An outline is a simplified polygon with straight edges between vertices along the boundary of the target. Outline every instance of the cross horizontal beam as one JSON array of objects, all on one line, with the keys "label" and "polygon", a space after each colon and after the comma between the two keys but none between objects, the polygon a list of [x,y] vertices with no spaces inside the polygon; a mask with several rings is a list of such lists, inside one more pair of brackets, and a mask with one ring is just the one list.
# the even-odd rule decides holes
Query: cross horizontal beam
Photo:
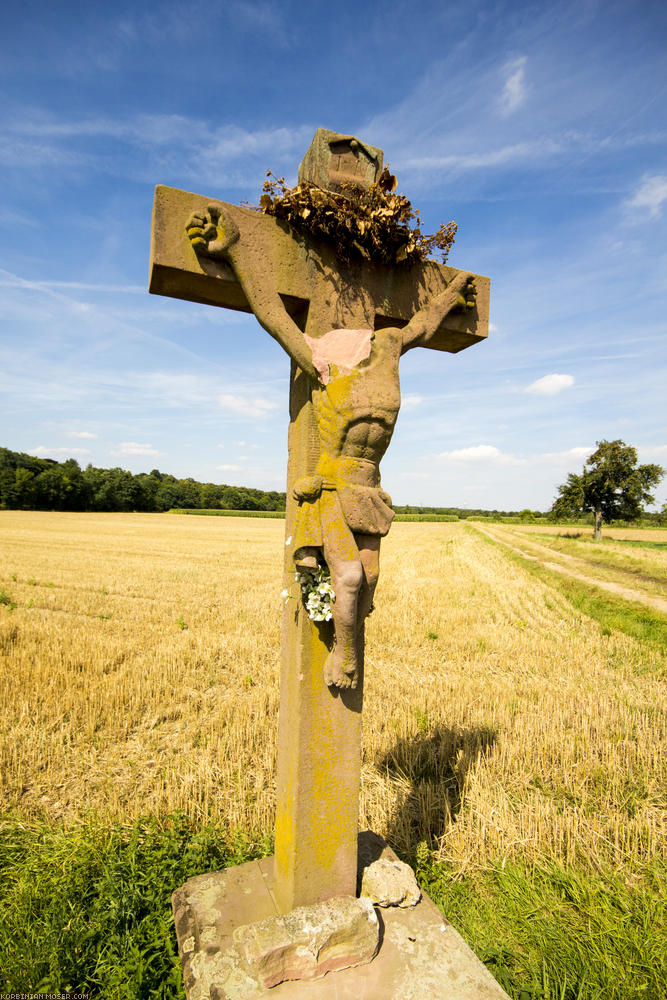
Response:
[{"label": "cross horizontal beam", "polygon": [[[151,238],[150,292],[245,312],[252,312],[242,289],[230,267],[221,261],[196,255],[185,231],[186,222],[193,213],[205,213],[209,203],[215,199],[160,185],[156,187]],[[268,282],[277,289],[288,311],[296,313],[310,300],[316,277],[316,265],[307,237],[297,235],[283,222],[258,212],[223,203],[246,239],[262,249],[262,259]],[[405,325],[418,310],[444,289],[458,269],[429,261],[407,266],[395,266],[361,263],[350,266],[350,276],[356,286],[363,289],[377,328]],[[486,276],[474,275],[477,292],[475,310],[448,315],[427,347],[455,354],[488,336],[490,282]],[[333,262],[336,256],[329,250]]]}]

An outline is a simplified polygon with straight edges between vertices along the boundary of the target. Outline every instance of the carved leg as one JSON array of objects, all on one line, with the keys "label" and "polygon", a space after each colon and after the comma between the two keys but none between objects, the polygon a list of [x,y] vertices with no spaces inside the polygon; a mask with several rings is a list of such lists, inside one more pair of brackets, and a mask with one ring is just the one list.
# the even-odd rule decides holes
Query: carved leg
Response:
[{"label": "carved leg", "polygon": [[325,555],[331,574],[332,584],[336,597],[332,607],[332,615],[335,631],[335,644],[325,666],[325,680],[328,685],[343,688],[356,687],[358,678],[357,640],[358,624],[358,600],[363,578],[362,563],[358,560],[339,560],[337,556],[325,547]]},{"label": "carved leg", "polygon": [[359,594],[365,579],[364,570],[354,536],[346,524],[335,495],[329,494],[325,502],[327,506],[324,520],[324,556],[330,571],[335,600],[332,606],[332,616],[335,632],[335,643],[325,665],[325,681],[327,685],[342,688],[356,688],[358,680],[358,665],[357,642],[359,627],[358,610]]},{"label": "carved leg", "polygon": [[355,536],[364,573],[364,577],[360,590],[357,613],[359,629],[372,609],[375,590],[379,576],[379,568],[380,536],[374,536],[357,534]]}]

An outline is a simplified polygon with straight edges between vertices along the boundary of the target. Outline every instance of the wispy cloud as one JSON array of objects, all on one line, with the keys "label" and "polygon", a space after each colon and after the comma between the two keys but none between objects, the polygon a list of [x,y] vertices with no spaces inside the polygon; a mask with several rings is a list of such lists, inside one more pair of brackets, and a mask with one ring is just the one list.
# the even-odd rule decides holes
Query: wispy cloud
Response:
[{"label": "wispy cloud", "polygon": [[424,397],[418,394],[412,393],[402,397],[401,403],[402,409],[411,409],[419,406],[424,402]]},{"label": "wispy cloud", "polygon": [[546,464],[563,465],[568,465],[572,463],[584,463],[594,450],[594,446],[576,446],[569,449],[558,452],[547,452],[534,456],[533,460]]},{"label": "wispy cloud", "polygon": [[222,464],[215,466],[217,470],[225,472],[233,472],[241,470],[241,466],[234,464]]},{"label": "wispy cloud", "polygon": [[269,35],[274,43],[285,45],[294,40],[294,34],[286,28],[282,5],[261,0],[227,0],[225,7],[233,20],[253,32],[261,31]]},{"label": "wispy cloud", "polygon": [[567,466],[583,464],[594,450],[593,446],[576,446],[560,452],[545,452],[533,454],[529,456],[504,452],[495,446],[482,444],[440,453],[434,456],[427,456],[443,462],[460,465],[501,466],[524,466],[538,464],[546,466]]},{"label": "wispy cloud", "polygon": [[157,456],[162,454],[150,444],[133,442],[124,442],[119,444],[117,448],[110,453],[114,455],[135,456]]},{"label": "wispy cloud", "polygon": [[29,453],[38,457],[49,457],[57,455],[70,457],[81,456],[85,456],[91,454],[89,449],[62,447],[49,447],[41,445],[29,450]]},{"label": "wispy cloud", "polygon": [[268,417],[279,406],[276,402],[255,396],[251,397],[235,394],[225,393],[218,396],[218,402],[221,408],[230,412],[249,419],[259,419]]},{"label": "wispy cloud", "polygon": [[503,116],[508,116],[518,109],[526,101],[527,90],[525,69],[527,60],[526,55],[508,61],[503,68],[505,80],[503,90],[500,97],[500,109]]},{"label": "wispy cloud", "polygon": [[227,34],[231,23],[236,31],[269,36],[273,44],[286,45],[295,42],[295,32],[286,30],[284,9],[281,5],[267,0],[225,0],[224,4],[212,5],[204,0],[188,0],[186,17],[182,2],[160,4],[159,16],[138,9],[131,14],[124,12],[113,28],[115,35],[122,48],[145,47],[147,39],[155,45],[164,45],[165,38],[181,44],[193,43],[204,22],[211,33]]},{"label": "wispy cloud", "polygon": [[439,453],[433,457],[441,461],[476,465],[480,464],[485,465],[489,464],[498,465],[527,465],[527,460],[508,453],[503,452],[495,446],[483,444]]},{"label": "wispy cloud", "polygon": [[655,462],[659,464],[667,465],[667,444],[662,445],[644,446],[638,446],[638,450],[642,462]]},{"label": "wispy cloud", "polygon": [[660,175],[644,176],[635,194],[625,203],[628,210],[638,210],[642,217],[656,218],[660,216],[663,204],[667,201],[667,175],[661,174]]},{"label": "wispy cloud", "polygon": [[511,164],[525,162],[536,162],[563,152],[571,145],[571,140],[567,143],[560,139],[542,137],[531,141],[524,141],[489,149],[437,156],[408,157],[403,164],[409,168],[434,170],[443,169],[458,171],[478,170],[495,167],[503,167]]},{"label": "wispy cloud", "polygon": [[83,439],[98,439],[98,434],[92,432],[84,431],[72,431],[68,433],[68,437],[72,438]]},{"label": "wispy cloud", "polygon": [[[295,168],[310,142],[315,129],[311,124],[248,129],[232,123],[219,125],[204,119],[174,114],[139,114],[115,118],[108,115],[86,115],[79,117],[60,117],[37,110],[26,109],[23,114],[4,124],[3,141],[0,145],[0,164],[22,168],[41,167],[46,163],[87,168],[154,181],[156,176],[170,178],[175,170],[201,182],[225,183],[244,188],[254,186],[269,164],[275,169],[289,164]],[[105,140],[114,143],[116,155],[112,157],[100,153],[100,143]]]},{"label": "wispy cloud", "polygon": [[535,381],[525,388],[524,392],[534,394],[548,396],[556,395],[565,389],[571,387],[575,381],[574,377],[568,374],[561,374],[555,373],[544,376]]}]

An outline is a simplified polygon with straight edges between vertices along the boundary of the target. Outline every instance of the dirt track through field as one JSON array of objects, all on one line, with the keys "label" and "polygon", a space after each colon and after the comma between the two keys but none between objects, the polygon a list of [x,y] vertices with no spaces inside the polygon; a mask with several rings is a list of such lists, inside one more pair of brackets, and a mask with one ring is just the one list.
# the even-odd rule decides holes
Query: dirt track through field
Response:
[{"label": "dirt track through field", "polygon": [[[550,559],[545,559],[542,554],[553,557],[553,550],[534,541],[528,542],[522,539],[522,543],[529,549],[536,550],[541,554],[533,554],[518,546],[516,536],[495,528],[491,530],[476,523],[476,529],[493,540],[498,541],[524,558],[538,562],[545,568],[615,594],[627,600],[643,604],[667,614],[667,600],[651,596],[620,584],[587,575],[579,571],[576,567],[591,565],[587,561],[564,553],[558,553],[558,558],[563,562],[555,562]],[[621,567],[614,567],[619,574],[625,572]]]}]

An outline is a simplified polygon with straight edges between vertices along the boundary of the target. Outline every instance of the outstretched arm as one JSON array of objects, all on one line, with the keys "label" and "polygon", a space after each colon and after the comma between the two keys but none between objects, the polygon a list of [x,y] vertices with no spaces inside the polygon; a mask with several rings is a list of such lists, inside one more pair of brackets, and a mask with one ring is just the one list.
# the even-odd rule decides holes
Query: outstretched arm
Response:
[{"label": "outstretched arm", "polygon": [[301,331],[286,310],[275,288],[267,286],[266,271],[250,247],[243,245],[239,231],[233,220],[220,204],[210,203],[207,214],[193,214],[187,224],[186,229],[193,247],[198,254],[223,259],[229,263],[242,287],[252,311],[260,324],[283,348],[303,371],[316,380],[319,374],[313,364],[312,353]]},{"label": "outstretched arm", "polygon": [[416,346],[427,346],[430,340],[434,335],[443,319],[455,307],[466,309],[474,308],[476,291],[472,275],[465,272],[459,272],[451,280],[447,288],[416,313],[402,331],[403,338],[402,353]]}]

